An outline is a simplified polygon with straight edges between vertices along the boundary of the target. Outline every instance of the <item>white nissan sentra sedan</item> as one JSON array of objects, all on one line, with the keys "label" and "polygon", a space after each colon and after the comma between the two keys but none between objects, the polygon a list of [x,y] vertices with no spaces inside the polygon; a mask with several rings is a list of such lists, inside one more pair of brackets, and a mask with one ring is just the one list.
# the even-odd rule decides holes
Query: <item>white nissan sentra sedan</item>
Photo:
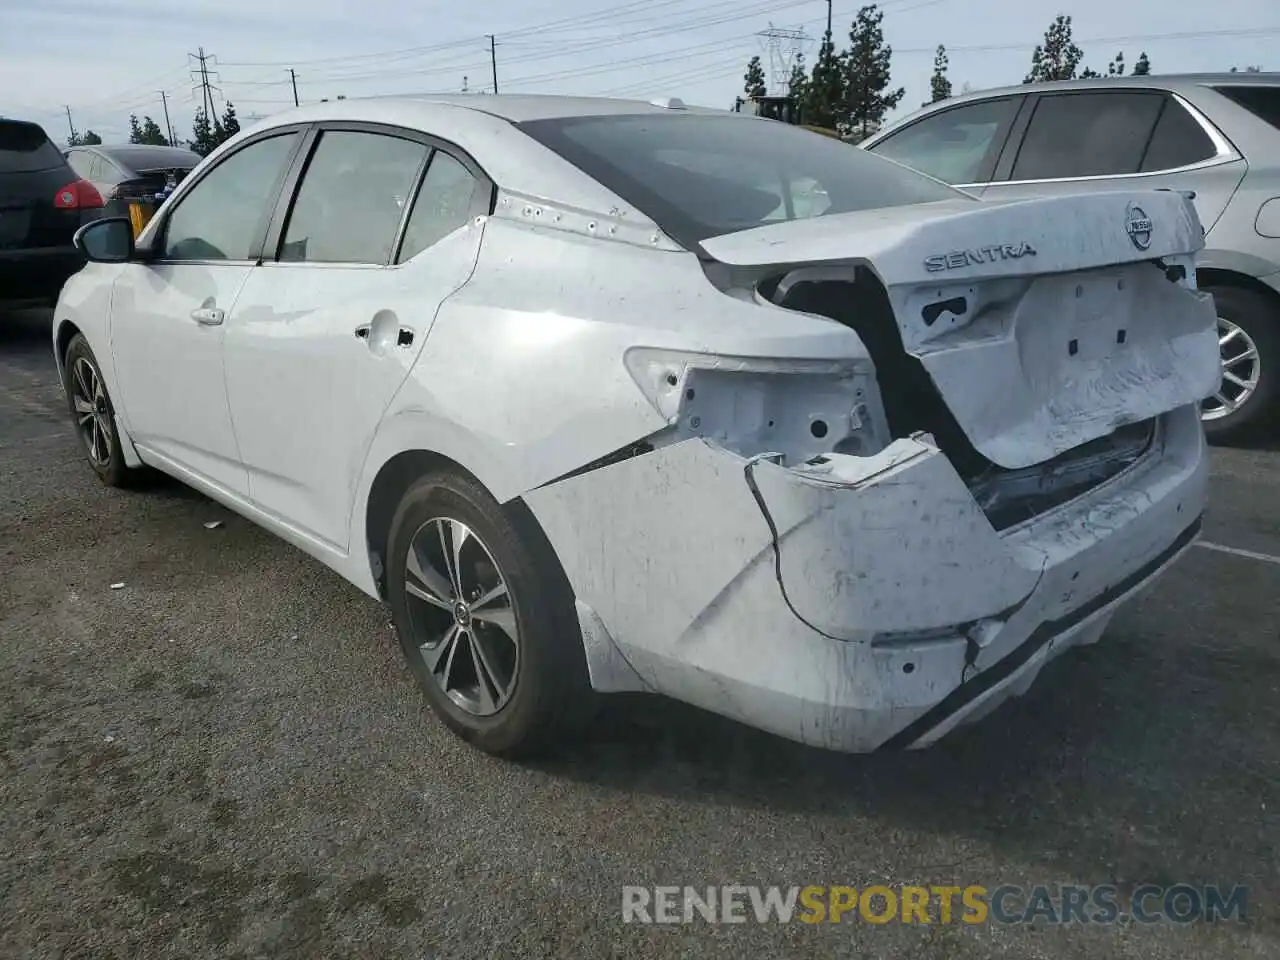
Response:
[{"label": "white nissan sentra sedan", "polygon": [[1202,228],[1186,196],[1154,190],[987,203],[837,140],[771,121],[663,103],[536,97],[460,96],[336,101],[277,115],[223,145],[188,176],[135,241],[126,220],[103,220],[80,229],[76,242],[90,262],[63,289],[54,324],[55,347],[72,416],[101,480],[122,486],[143,466],[169,473],[293,543],[389,606],[408,663],[441,720],[476,746],[507,756],[549,746],[582,720],[596,690],[662,693],[801,742],[852,752],[925,745],[1025,688],[1061,650],[1098,640],[1118,606],[1172,563],[1196,538],[1206,497],[1206,459],[1198,405],[1220,382],[1215,307],[1195,283]]}]

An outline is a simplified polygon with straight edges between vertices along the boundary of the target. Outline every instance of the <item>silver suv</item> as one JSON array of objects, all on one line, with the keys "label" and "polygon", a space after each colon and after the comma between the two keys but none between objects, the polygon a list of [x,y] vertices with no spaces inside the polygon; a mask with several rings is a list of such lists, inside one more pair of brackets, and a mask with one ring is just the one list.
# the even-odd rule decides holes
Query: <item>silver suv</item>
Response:
[{"label": "silver suv", "polygon": [[1218,306],[1223,372],[1222,390],[1203,404],[1204,427],[1212,440],[1232,443],[1273,424],[1280,413],[1280,73],[1224,73],[1220,74],[1118,77],[1030,84],[966,94],[925,107],[864,141],[861,146],[988,199],[1007,199],[1069,192],[1150,187],[1192,191],[1207,237],[1197,270],[1200,287],[1212,291]]}]

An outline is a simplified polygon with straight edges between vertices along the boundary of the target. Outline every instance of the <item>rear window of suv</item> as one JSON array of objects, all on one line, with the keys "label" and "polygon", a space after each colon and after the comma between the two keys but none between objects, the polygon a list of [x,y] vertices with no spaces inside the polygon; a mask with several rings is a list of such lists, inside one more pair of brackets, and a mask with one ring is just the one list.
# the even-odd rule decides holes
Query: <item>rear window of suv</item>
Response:
[{"label": "rear window of suv", "polygon": [[0,120],[0,173],[25,173],[53,169],[65,164],[65,159],[40,126],[29,122]]},{"label": "rear window of suv", "polygon": [[649,216],[683,246],[691,247],[711,237],[781,221],[943,200],[974,198],[917,172],[836,139],[777,122],[711,114],[632,114],[525,121],[516,126]]},{"label": "rear window of suv", "polygon": [[1276,129],[1280,129],[1280,85],[1273,86],[1263,85],[1218,86],[1216,90]]}]

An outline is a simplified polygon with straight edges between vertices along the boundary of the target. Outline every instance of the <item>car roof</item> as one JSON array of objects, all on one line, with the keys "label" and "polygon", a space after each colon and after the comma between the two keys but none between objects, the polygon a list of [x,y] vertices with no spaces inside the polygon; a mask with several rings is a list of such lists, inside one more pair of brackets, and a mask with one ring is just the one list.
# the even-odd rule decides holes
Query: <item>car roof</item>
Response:
[{"label": "car roof", "polygon": [[1175,92],[1198,87],[1209,87],[1227,85],[1273,86],[1280,85],[1280,72],[1228,72],[1108,76],[1060,81],[1041,81],[976,90],[954,95],[943,100],[928,104],[887,124],[873,136],[868,138],[869,142],[879,141],[886,134],[935,111],[971,102],[1044,91],[1080,91],[1148,88]]},{"label": "car roof", "polygon": [[660,105],[654,102],[613,98],[548,95],[439,94],[429,93],[347,98],[308,105],[273,115],[258,124],[254,128],[325,119],[352,119],[359,116],[360,108],[376,105],[380,115],[401,112],[406,125],[412,125],[428,112],[437,113],[439,107],[459,108],[500,118],[516,123],[535,120],[610,115],[694,113],[738,116],[730,111],[687,105],[677,98],[669,98]]},{"label": "car roof", "polygon": [[1191,87],[1225,85],[1280,85],[1280,72],[1221,72],[1213,73],[1106,76],[1094,78],[1059,81],[1041,81],[980,90],[959,94],[944,101],[946,105],[1022,93],[1044,91],[1114,89],[1118,86],[1175,90]]}]

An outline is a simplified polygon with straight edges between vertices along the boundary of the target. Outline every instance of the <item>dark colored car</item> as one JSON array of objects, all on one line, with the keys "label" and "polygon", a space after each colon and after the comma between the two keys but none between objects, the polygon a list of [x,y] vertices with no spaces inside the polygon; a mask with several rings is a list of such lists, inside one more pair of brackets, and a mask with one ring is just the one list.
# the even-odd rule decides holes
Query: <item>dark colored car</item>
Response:
[{"label": "dark colored car", "polygon": [[107,208],[106,215],[128,216],[128,202],[135,200],[150,202],[172,190],[202,160],[198,154],[183,148],[165,146],[128,144],[117,146],[98,145],[75,147],[66,151],[67,161],[78,175],[93,184],[103,198]]},{"label": "dark colored car", "polygon": [[0,303],[7,305],[54,304],[66,279],[81,268],[85,261],[72,244],[77,228],[103,215],[103,198],[92,184],[77,176],[59,150],[38,124],[0,117]]}]

